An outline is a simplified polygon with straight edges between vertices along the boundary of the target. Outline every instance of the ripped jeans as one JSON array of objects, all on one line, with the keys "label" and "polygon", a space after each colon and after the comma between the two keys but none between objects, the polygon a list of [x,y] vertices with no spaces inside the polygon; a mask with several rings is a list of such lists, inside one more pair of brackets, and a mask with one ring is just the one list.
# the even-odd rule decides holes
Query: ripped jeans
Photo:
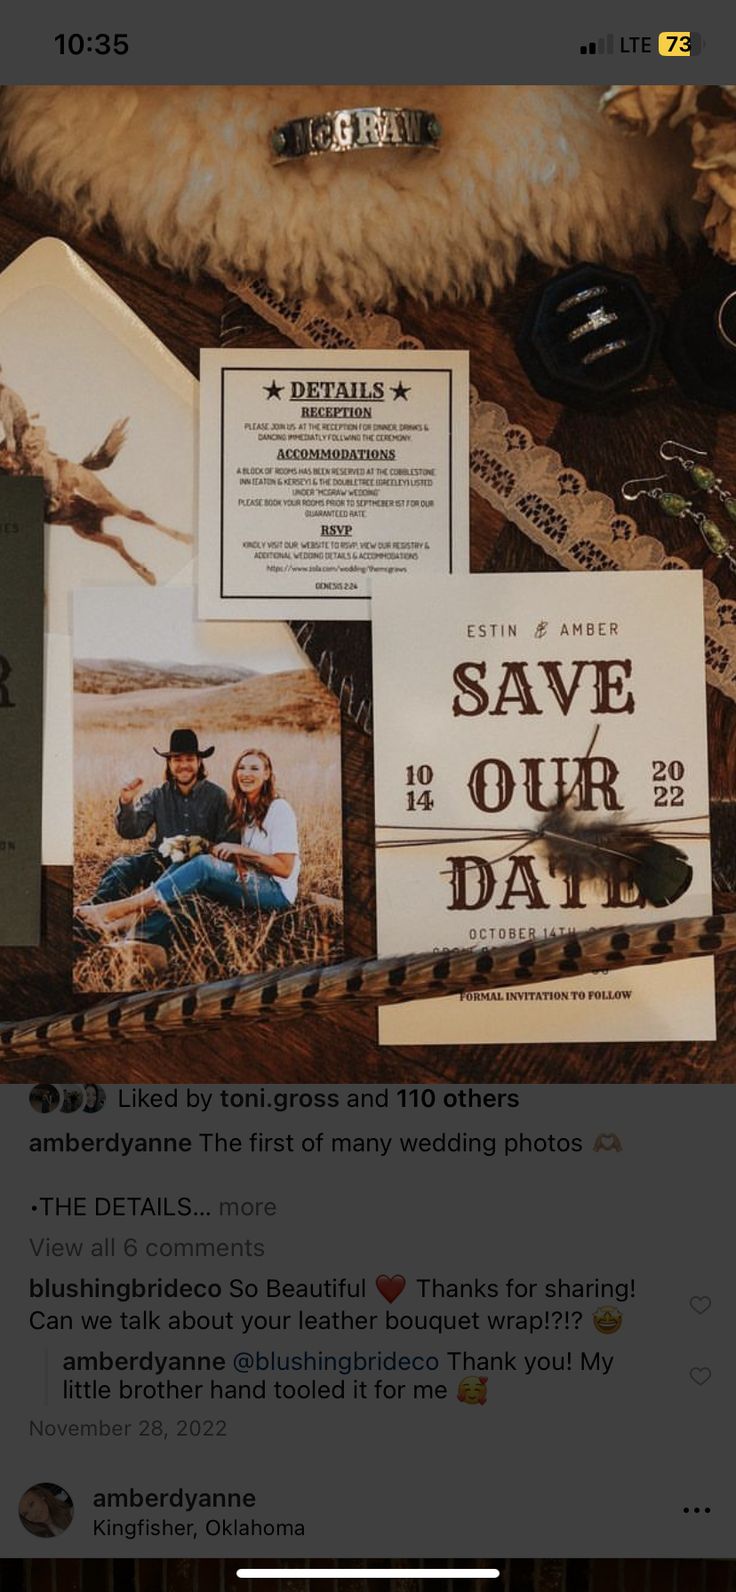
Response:
[{"label": "ripped jeans", "polygon": [[156,894],[167,910],[151,912],[135,929],[135,938],[165,944],[172,938],[176,908],[186,904],[186,897],[194,892],[239,910],[259,910],[266,912],[285,910],[291,905],[275,877],[249,869],[245,878],[241,879],[234,864],[207,855],[201,855],[167,872],[155,885]]}]

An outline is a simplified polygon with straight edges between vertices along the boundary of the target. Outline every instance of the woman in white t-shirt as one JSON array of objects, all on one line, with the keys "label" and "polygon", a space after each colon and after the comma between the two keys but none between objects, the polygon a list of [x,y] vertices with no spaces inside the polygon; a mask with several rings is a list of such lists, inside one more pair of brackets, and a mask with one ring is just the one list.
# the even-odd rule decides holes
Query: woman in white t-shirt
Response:
[{"label": "woman in white t-shirt", "polygon": [[241,838],[220,842],[210,851],[167,871],[153,887],[122,900],[95,907],[99,928],[124,929],[143,918],[135,932],[141,938],[163,918],[163,929],[170,925],[172,909],[195,892],[237,908],[267,912],[287,910],[296,900],[301,865],[296,817],[289,803],[278,795],[271,757],[261,749],[249,748],[239,756],[232,773],[231,831]]}]

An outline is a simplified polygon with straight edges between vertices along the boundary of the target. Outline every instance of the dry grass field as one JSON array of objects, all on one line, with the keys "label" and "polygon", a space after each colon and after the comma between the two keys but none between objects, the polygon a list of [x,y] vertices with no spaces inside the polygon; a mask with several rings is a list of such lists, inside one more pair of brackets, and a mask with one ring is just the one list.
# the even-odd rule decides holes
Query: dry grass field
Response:
[{"label": "dry grass field", "polygon": [[[177,916],[166,985],[212,980],[298,962],[337,960],[342,953],[342,916],[340,908],[311,900],[316,895],[342,900],[342,868],[339,710],[330,694],[310,670],[260,676],[221,686],[184,689],[157,684],[141,691],[75,692],[75,902],[89,900],[105,867],[118,856],[145,850],[147,841],[124,842],[118,837],[113,822],[118,790],[139,775],[148,788],[161,782],[164,766],[152,746],[167,747],[170,729],[186,724],[197,731],[200,745],[216,745],[207,765],[208,777],[230,793],[232,768],[240,754],[251,745],[264,749],[272,760],[279,791],[297,812],[302,864],[295,908],[280,914],[240,913],[194,895],[185,913]],[[74,986],[82,992],[102,992],[137,986],[145,977],[131,970],[130,957],[109,944],[77,947]]]}]

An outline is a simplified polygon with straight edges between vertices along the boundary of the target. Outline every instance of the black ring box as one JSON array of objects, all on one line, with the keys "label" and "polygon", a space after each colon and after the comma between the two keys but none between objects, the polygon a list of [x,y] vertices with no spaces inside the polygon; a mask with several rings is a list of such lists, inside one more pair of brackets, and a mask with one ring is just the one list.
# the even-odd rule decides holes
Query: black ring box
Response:
[{"label": "black ring box", "polygon": [[[661,329],[659,316],[633,275],[585,262],[552,278],[535,296],[527,312],[516,344],[520,360],[535,389],[544,395],[570,405],[589,408],[607,404],[637,384],[647,373],[656,349]],[[591,312],[597,309],[616,314],[617,320],[570,341],[569,333],[586,322]],[[585,354],[621,339],[626,339],[626,347],[604,355],[590,365],[583,363]],[[582,290],[604,287],[605,292],[563,310],[559,307]]]}]

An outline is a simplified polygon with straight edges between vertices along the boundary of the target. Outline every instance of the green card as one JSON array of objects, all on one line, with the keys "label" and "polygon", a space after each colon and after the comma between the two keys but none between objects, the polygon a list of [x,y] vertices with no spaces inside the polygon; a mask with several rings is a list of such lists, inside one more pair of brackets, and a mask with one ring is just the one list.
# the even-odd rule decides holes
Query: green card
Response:
[{"label": "green card", "polygon": [[0,765],[4,773],[0,782],[0,945],[16,947],[40,944],[44,590],[43,539],[44,492],[41,479],[0,479]]}]

